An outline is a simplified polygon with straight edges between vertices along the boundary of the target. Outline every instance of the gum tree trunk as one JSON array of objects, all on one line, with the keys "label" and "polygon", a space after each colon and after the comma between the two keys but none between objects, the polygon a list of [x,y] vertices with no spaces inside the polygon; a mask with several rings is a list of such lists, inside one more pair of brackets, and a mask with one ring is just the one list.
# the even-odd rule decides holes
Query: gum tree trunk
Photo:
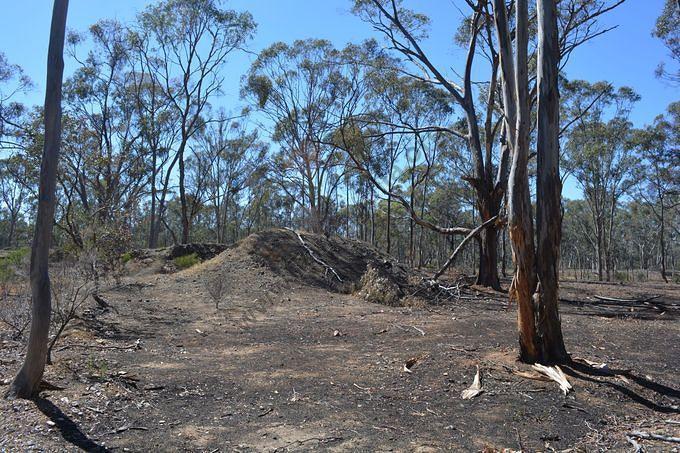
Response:
[{"label": "gum tree trunk", "polygon": [[561,232],[561,181],[559,169],[559,137],[558,47],[557,30],[556,7],[554,0],[537,0],[538,28],[538,70],[537,83],[538,87],[537,170],[537,255],[536,266],[538,278],[540,283],[537,289],[537,304],[536,325],[539,344],[541,361],[549,363],[562,363],[568,360],[562,334],[558,300]]},{"label": "gum tree trunk", "polygon": [[10,386],[7,393],[8,397],[31,398],[38,393],[46,362],[51,311],[51,292],[49,274],[49,251],[51,243],[56,201],[56,180],[61,138],[61,107],[63,68],[63,52],[65,28],[68,6],[68,0],[54,0],[48,53],[46,90],[44,114],[45,126],[45,139],[41,166],[37,215],[31,254],[30,279],[32,294],[32,320],[27,353],[22,367]]},{"label": "gum tree trunk", "polygon": [[517,106],[515,146],[509,180],[508,209],[509,234],[513,244],[513,254],[515,258],[516,270],[512,288],[512,292],[518,303],[518,326],[521,360],[532,363],[539,360],[535,324],[535,316],[533,296],[536,284],[533,216],[531,204],[528,173],[528,160],[530,141],[530,112],[528,90],[528,63],[527,56],[528,34],[528,15],[527,0],[519,0],[517,4],[516,61],[516,94]]},{"label": "gum tree trunk", "polygon": [[476,284],[492,288],[498,290],[500,289],[500,282],[498,272],[498,229],[493,225],[491,225],[479,233],[479,266]]}]

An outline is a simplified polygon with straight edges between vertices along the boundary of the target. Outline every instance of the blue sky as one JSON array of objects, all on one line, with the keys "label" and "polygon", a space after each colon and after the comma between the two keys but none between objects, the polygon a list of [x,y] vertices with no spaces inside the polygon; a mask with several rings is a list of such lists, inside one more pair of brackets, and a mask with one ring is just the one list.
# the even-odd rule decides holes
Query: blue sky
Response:
[{"label": "blue sky", "polygon": [[[602,26],[618,25],[617,29],[582,46],[572,57],[567,68],[568,78],[593,81],[607,80],[617,86],[628,85],[634,89],[643,97],[631,115],[636,127],[651,122],[670,102],[680,99],[680,89],[668,86],[654,77],[654,69],[661,60],[668,61],[667,51],[660,41],[651,36],[651,31],[663,5],[663,0],[629,0],[602,19]],[[329,39],[338,47],[370,37],[374,32],[350,12],[351,0],[232,0],[226,3],[228,7],[239,10],[249,10],[258,24],[257,34],[249,47],[256,52],[275,41],[289,41],[311,37]],[[10,62],[21,65],[35,83],[35,89],[26,95],[25,101],[30,104],[41,104],[44,91],[45,64],[52,2],[48,0],[4,1],[0,37],[0,50],[6,54]],[[454,45],[451,37],[461,16],[456,4],[465,9],[463,0],[406,0],[406,4],[432,18],[432,29],[429,40],[424,45],[434,60],[444,67],[459,67],[463,52]],[[123,21],[130,21],[150,0],[70,0],[68,27],[82,31],[99,19],[114,18]],[[246,70],[253,56],[242,54],[234,56],[229,62],[225,74],[224,98],[217,103],[235,111],[240,110],[238,97],[240,77]],[[564,195],[571,198],[579,195],[573,184],[567,184]],[[74,69],[74,62],[66,60],[66,75]]]}]

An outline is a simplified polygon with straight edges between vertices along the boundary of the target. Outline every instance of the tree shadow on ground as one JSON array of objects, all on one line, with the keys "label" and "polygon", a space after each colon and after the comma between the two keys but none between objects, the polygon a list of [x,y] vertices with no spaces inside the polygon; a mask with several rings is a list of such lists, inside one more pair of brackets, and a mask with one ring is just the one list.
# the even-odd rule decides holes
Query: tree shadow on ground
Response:
[{"label": "tree shadow on ground", "polygon": [[615,382],[597,378],[611,378],[624,377],[626,380],[634,382],[639,386],[645,389],[652,391],[661,396],[680,400],[680,390],[672,388],[637,375],[629,370],[610,369],[606,370],[600,370],[584,364],[572,361],[571,363],[563,367],[565,373],[575,378],[605,386],[616,390],[632,400],[656,412],[676,414],[680,414],[680,408],[676,405],[662,405],[651,400],[628,386]]},{"label": "tree shadow on ground", "polygon": [[680,311],[675,304],[662,300],[634,300],[608,301],[576,300],[561,298],[560,303],[563,313],[584,316],[595,316],[609,318],[629,318],[639,320],[675,320],[680,318]]},{"label": "tree shadow on ground", "polygon": [[111,452],[109,449],[95,442],[82,432],[78,425],[61,410],[49,400],[38,396],[34,401],[38,409],[52,421],[60,432],[63,439],[73,445],[85,451],[98,453]]}]

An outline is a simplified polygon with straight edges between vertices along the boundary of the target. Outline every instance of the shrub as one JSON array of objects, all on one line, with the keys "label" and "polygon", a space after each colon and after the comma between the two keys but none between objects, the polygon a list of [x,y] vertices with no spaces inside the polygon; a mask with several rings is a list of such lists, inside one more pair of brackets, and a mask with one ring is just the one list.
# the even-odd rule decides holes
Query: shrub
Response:
[{"label": "shrub", "polygon": [[19,270],[30,253],[30,248],[20,248],[12,250],[4,257],[0,259],[0,281],[6,282],[17,276],[17,270]]},{"label": "shrub", "polygon": [[133,259],[133,253],[131,252],[126,252],[122,254],[120,258],[123,264],[125,264],[131,260]]},{"label": "shrub", "polygon": [[191,254],[180,256],[173,259],[174,264],[180,269],[186,269],[191,267],[199,263],[200,263],[200,259],[196,253],[191,253]]},{"label": "shrub", "polygon": [[628,277],[627,273],[620,271],[616,271],[614,275],[614,279],[617,281],[621,282],[628,281]]}]

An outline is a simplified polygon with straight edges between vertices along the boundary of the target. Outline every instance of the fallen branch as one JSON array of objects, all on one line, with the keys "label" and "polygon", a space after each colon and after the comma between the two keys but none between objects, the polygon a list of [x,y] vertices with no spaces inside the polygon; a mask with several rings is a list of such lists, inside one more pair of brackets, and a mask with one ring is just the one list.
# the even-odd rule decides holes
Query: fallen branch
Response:
[{"label": "fallen branch", "polygon": [[300,234],[294,230],[290,228],[285,228],[296,234],[301,244],[309,254],[312,258],[315,261],[326,269],[326,273],[330,272],[337,278],[339,282],[343,282],[343,281],[334,269],[329,265],[322,260],[316,257],[311,249],[305,242]]},{"label": "fallen branch", "polygon": [[423,336],[425,336],[425,331],[424,331],[421,329],[415,326],[410,326],[417,331]]},{"label": "fallen branch", "polygon": [[452,263],[456,257],[462,250],[467,243],[473,238],[477,236],[482,230],[498,220],[498,214],[483,223],[470,232],[460,243],[451,255],[444,264],[440,270],[435,273],[431,280],[436,281],[449,267]]},{"label": "fallen branch", "polygon": [[649,440],[655,440],[674,443],[680,443],[680,437],[676,437],[657,434],[638,431],[630,432],[628,436]]},{"label": "fallen branch", "polygon": [[660,297],[660,295],[651,296],[646,298],[630,299],[626,299],[610,297],[597,295],[593,295],[594,298],[602,301],[616,302],[627,303],[643,303],[651,301]]},{"label": "fallen branch", "polygon": [[74,347],[86,348],[103,349],[125,350],[136,349],[141,349],[140,340],[136,340],[134,344],[120,346],[108,345],[96,345],[78,344],[74,344],[66,345],[56,350],[58,352]]}]

